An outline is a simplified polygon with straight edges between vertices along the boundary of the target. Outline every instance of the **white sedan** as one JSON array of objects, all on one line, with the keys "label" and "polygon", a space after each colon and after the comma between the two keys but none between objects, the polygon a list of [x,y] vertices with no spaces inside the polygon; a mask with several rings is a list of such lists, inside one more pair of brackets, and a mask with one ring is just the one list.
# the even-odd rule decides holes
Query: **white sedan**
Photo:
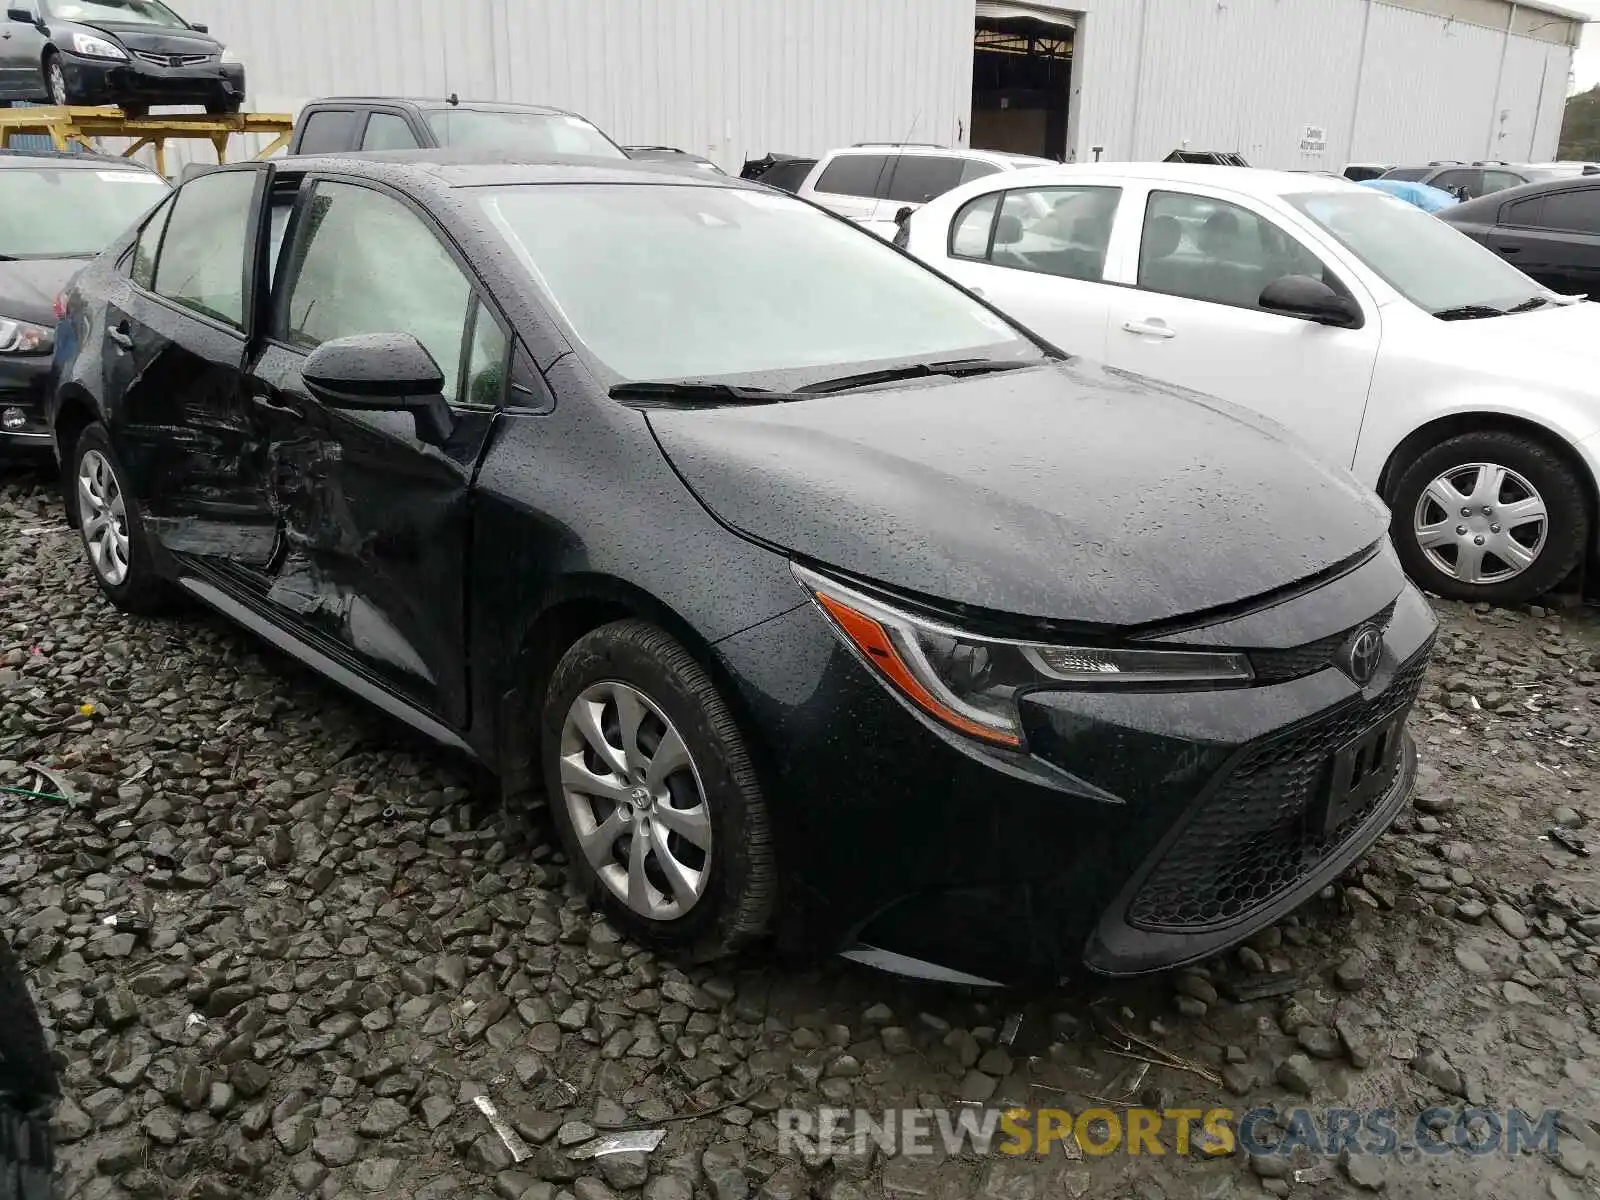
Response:
[{"label": "white sedan", "polygon": [[1434,216],[1377,191],[1318,175],[1160,163],[1060,166],[992,175],[944,194],[913,214],[895,241],[1067,352],[1242,404],[1282,424],[1376,490],[1393,511],[1392,538],[1411,575],[1426,589],[1451,598],[1514,603],[1562,583],[1592,550],[1600,442],[1600,306],[1553,294]]}]

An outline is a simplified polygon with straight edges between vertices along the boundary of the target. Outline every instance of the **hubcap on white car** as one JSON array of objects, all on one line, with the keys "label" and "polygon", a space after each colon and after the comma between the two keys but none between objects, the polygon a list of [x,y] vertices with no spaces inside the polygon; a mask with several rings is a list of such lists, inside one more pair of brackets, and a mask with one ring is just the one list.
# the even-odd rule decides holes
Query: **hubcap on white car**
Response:
[{"label": "hubcap on white car", "polygon": [[1546,542],[1548,531],[1547,509],[1543,498],[1523,476],[1504,466],[1487,463],[1475,463],[1458,466],[1432,480],[1419,498],[1413,517],[1414,537],[1433,566],[1462,583],[1485,585],[1500,583],[1520,575],[1536,561]]},{"label": "hubcap on white car", "polygon": [[672,920],[685,914],[703,896],[710,877],[712,838],[710,815],[698,771],[682,737],[658,705],[636,687],[606,680],[587,687],[571,705],[563,726],[559,750],[562,793],[583,854],[606,887],[633,911],[652,920]]},{"label": "hubcap on white car", "polygon": [[118,586],[128,577],[129,547],[125,501],[118,482],[108,460],[98,450],[89,450],[80,460],[78,478],[78,506],[83,538],[96,572],[110,586]]}]

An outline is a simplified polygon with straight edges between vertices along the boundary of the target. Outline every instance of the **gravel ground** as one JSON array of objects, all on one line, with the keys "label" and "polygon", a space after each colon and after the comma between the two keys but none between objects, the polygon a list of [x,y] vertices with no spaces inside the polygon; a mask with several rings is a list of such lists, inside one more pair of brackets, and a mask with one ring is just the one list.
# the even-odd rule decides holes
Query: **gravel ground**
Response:
[{"label": "gravel ground", "polygon": [[[58,1115],[66,1196],[492,1196],[554,1200],[922,1196],[992,1200],[1387,1195],[1557,1198],[1600,1195],[1600,890],[1592,860],[1561,843],[1600,842],[1600,621],[1584,610],[1503,612],[1441,606],[1445,632],[1413,723],[1424,757],[1418,801],[1342,883],[1246,948],[1181,976],[1114,988],[1090,979],[1050,995],[985,997],[914,986],[839,964],[751,963],[688,973],[626,943],[566,892],[562,863],[539,816],[508,823],[474,772],[204,612],[143,621],[119,616],[96,592],[44,479],[13,474],[0,485],[0,786],[40,788],[28,764],[47,766],[73,792],[70,803],[0,795],[0,922],[12,931],[61,1059],[67,1098]],[[949,1107],[962,1098],[1081,1109],[1095,1100],[1174,1106],[1392,1105],[1406,1122],[1431,1105],[1564,1109],[1558,1154],[1417,1156],[1309,1162],[1191,1155],[903,1158],[874,1153],[781,1157],[772,1114],[781,1107]],[[598,1127],[639,1120],[669,1131],[654,1153],[574,1158]],[[1220,1079],[1116,1056],[1104,1033],[1109,1018]],[[518,1164],[472,1101],[486,1094],[533,1153]]]}]

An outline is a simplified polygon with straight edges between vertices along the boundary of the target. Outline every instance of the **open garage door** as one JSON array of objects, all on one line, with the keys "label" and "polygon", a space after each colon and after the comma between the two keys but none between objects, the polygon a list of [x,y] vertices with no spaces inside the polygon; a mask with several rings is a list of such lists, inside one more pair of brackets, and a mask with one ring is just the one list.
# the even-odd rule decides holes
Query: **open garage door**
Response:
[{"label": "open garage door", "polygon": [[1072,56],[1078,16],[1050,5],[979,0],[976,6],[971,134],[970,143],[973,147],[1065,159],[1067,146]]}]

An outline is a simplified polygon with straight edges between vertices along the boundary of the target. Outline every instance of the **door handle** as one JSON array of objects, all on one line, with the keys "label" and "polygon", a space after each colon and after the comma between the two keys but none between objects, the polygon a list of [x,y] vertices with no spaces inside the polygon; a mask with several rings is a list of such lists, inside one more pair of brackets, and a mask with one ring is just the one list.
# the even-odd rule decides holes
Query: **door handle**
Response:
[{"label": "door handle", "polygon": [[302,409],[295,405],[277,401],[270,395],[259,393],[254,393],[251,398],[253,404],[257,407],[269,412],[293,417],[299,419],[303,419],[304,413]]},{"label": "door handle", "polygon": [[1176,337],[1176,331],[1161,322],[1153,321],[1129,321],[1124,323],[1122,327],[1124,331],[1138,335],[1165,339]]},{"label": "door handle", "polygon": [[118,348],[124,351],[131,351],[134,347],[134,341],[125,324],[108,329],[107,336]]},{"label": "door handle", "polygon": [[1503,246],[1497,246],[1496,249],[1501,255],[1506,256],[1513,255],[1520,252],[1520,247],[1512,245],[1505,245]]}]

